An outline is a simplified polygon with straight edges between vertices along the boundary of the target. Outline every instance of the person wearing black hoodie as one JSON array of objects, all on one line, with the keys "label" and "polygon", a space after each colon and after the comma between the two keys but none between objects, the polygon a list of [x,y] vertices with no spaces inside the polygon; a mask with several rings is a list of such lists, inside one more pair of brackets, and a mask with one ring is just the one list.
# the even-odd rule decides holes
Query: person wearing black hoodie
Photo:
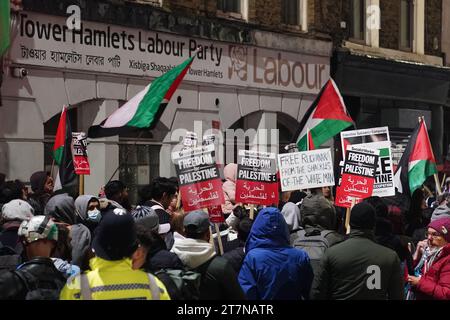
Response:
[{"label": "person wearing black hoodie", "polygon": [[407,243],[403,244],[401,238],[393,233],[393,227],[391,222],[388,218],[388,208],[381,198],[377,196],[372,196],[364,200],[375,208],[376,215],[375,238],[376,242],[395,251],[397,254],[401,262],[406,264],[409,272],[413,272],[412,259],[411,255],[408,249]]},{"label": "person wearing black hoodie", "polygon": [[136,222],[137,236],[139,241],[147,250],[146,260],[143,267],[147,272],[153,273],[161,269],[178,269],[183,268],[183,264],[176,254],[169,251],[168,250],[165,242],[161,235],[166,233],[170,228],[170,224],[159,224],[159,218],[155,211],[149,207],[145,206],[137,206],[131,213]]},{"label": "person wearing black hoodie", "polygon": [[32,174],[30,178],[30,182],[33,193],[29,195],[28,201],[35,211],[35,215],[44,215],[44,209],[51,196],[53,195],[54,182],[52,177],[50,176],[50,172],[39,171]]},{"label": "person wearing black hoodie", "polygon": [[238,227],[238,247],[224,253],[222,257],[228,260],[235,271],[238,275],[244,260],[245,256],[245,245],[253,223],[253,220],[247,217],[245,217],[239,222]]},{"label": "person wearing black hoodie", "polygon": [[69,238],[71,250],[71,263],[76,265],[84,270],[87,266],[87,257],[90,253],[92,236],[88,228],[82,224],[77,222],[75,211],[74,199],[67,194],[60,194],[52,197],[48,202],[44,210],[44,214],[53,218],[56,222],[60,224],[60,227],[66,227],[69,231]]}]

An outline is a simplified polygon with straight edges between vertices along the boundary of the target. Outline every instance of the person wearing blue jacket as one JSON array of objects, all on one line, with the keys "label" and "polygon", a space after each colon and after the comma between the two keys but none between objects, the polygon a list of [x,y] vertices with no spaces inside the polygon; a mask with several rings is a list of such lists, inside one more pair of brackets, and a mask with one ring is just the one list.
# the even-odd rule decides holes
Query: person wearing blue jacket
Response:
[{"label": "person wearing blue jacket", "polygon": [[278,208],[272,207],[264,209],[258,214],[252,227],[245,247],[246,255],[238,277],[239,282],[248,299],[255,300],[293,300],[308,299],[313,277],[313,272],[308,255],[305,251],[290,246],[289,241],[289,233],[288,226]]}]

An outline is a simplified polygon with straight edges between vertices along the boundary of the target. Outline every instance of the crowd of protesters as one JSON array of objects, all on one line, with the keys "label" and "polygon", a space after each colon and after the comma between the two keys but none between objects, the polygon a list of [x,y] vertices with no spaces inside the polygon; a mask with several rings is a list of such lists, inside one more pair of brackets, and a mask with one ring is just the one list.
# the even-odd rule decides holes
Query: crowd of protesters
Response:
[{"label": "crowd of protesters", "polygon": [[[236,164],[228,164],[224,169],[223,189],[225,202],[222,206],[225,222],[220,225],[221,234],[215,234],[206,211],[183,212],[176,178],[158,177],[139,191],[140,201],[136,204],[130,204],[127,186],[119,180],[108,182],[98,195],[74,195],[53,191],[53,179],[48,172],[36,172],[30,178],[31,192],[22,181],[0,181],[0,299],[23,300],[89,300],[122,299],[183,300],[189,299],[214,300],[257,300],[274,299],[297,300],[322,299],[366,299],[397,300],[450,299],[450,180],[446,181],[444,193],[437,195],[419,189],[408,199],[370,197],[355,205],[351,210],[348,231],[345,225],[345,211],[334,206],[333,187],[281,193],[280,203],[272,206],[258,206],[254,210],[244,204],[236,203]],[[223,242],[224,254],[218,248],[219,237]]]}]

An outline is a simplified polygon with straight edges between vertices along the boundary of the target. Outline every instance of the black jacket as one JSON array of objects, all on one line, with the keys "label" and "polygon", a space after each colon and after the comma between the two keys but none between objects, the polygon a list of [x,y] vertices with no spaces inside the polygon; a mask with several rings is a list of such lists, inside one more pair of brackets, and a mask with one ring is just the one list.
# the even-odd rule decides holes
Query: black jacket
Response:
[{"label": "black jacket", "polygon": [[160,239],[150,250],[147,255],[146,261],[144,265],[144,269],[148,272],[152,273],[162,269],[184,269],[184,265],[175,253],[168,251],[164,240]]},{"label": "black jacket", "polygon": [[228,261],[222,257],[218,256],[215,256],[193,270],[202,274],[200,290],[200,300],[246,300],[245,296],[237,280],[237,275]]},{"label": "black jacket", "polygon": [[373,241],[373,232],[358,230],[352,230],[348,239],[327,249],[321,263],[321,271],[316,279],[314,279],[311,295],[313,299],[330,300],[352,299],[361,300],[370,300],[403,299],[403,284],[399,258],[394,251],[378,244]]},{"label": "black jacket", "polygon": [[236,274],[239,274],[242,265],[245,257],[245,254],[244,249],[245,243],[241,243],[239,247],[236,248],[224,253],[222,257],[228,260]]},{"label": "black jacket", "polygon": [[5,272],[0,275],[0,300],[23,300],[27,299],[32,300],[55,300],[59,299],[59,294],[66,282],[66,280],[60,271],[55,268],[53,262],[50,258],[38,257],[26,262],[20,266],[17,270]]}]

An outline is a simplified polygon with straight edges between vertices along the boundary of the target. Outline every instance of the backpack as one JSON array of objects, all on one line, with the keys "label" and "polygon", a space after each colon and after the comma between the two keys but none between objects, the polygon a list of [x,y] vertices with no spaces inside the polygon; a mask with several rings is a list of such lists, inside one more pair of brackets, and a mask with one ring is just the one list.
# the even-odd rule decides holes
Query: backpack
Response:
[{"label": "backpack", "polygon": [[[8,246],[4,246],[1,242],[0,245],[0,272],[7,271],[12,271],[16,269],[18,265],[22,264],[22,258],[20,254],[14,249]],[[15,248],[18,249],[18,247]]]},{"label": "backpack", "polygon": [[164,284],[170,295],[172,300],[199,300],[200,296],[201,274],[197,272],[189,270],[177,269],[162,269],[154,273]]},{"label": "backpack", "polygon": [[47,288],[39,288],[39,280],[32,276],[28,273],[24,272],[20,272],[20,270],[16,271],[13,271],[22,281],[26,287],[27,293],[24,300],[59,300],[59,295],[62,288],[53,288],[55,289]]},{"label": "backpack", "polygon": [[293,247],[302,249],[307,253],[310,259],[310,263],[315,275],[319,268],[320,262],[325,252],[330,246],[328,241],[326,238],[328,235],[334,232],[333,230],[324,230],[314,229],[307,233],[306,230],[302,229],[296,232],[297,237],[293,243]]}]

